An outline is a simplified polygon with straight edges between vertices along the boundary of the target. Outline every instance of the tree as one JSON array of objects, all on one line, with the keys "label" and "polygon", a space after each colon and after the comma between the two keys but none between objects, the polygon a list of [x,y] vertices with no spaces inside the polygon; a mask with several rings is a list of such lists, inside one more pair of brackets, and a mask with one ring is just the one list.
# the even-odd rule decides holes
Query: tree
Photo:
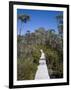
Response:
[{"label": "tree", "polygon": [[58,24],[58,31],[61,36],[63,36],[63,15],[61,14],[57,16],[56,17]]},{"label": "tree", "polygon": [[35,41],[39,44],[45,44],[46,31],[45,28],[41,27],[39,28],[35,31],[37,37],[37,41]]},{"label": "tree", "polygon": [[30,45],[30,39],[31,35],[30,37],[30,31],[28,30],[25,36],[25,38],[28,46],[29,43]]},{"label": "tree", "polygon": [[49,29],[46,34],[46,44],[49,45],[53,45],[52,40],[53,42],[55,30],[53,29]]},{"label": "tree", "polygon": [[30,16],[26,14],[18,14],[17,19],[21,21],[21,26],[19,35],[21,35],[22,27],[23,23],[25,23],[30,20]]},{"label": "tree", "polygon": [[19,58],[22,54],[22,47],[21,49],[22,45],[22,39],[23,39],[21,35],[22,27],[23,23],[25,23],[30,20],[30,16],[26,14],[18,14],[17,17],[17,19],[21,21],[21,25],[20,30],[18,37],[18,46],[17,47],[18,53],[17,54]]}]

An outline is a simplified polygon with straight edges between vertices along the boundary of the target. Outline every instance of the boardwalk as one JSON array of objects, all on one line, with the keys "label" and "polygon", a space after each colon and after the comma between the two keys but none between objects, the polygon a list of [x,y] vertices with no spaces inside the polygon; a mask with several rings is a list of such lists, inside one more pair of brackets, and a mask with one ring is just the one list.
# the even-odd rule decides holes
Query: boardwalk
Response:
[{"label": "boardwalk", "polygon": [[39,62],[38,68],[35,76],[35,79],[50,79],[48,72],[48,69],[46,64],[45,55],[43,51],[44,50],[40,50],[41,52],[41,56]]}]

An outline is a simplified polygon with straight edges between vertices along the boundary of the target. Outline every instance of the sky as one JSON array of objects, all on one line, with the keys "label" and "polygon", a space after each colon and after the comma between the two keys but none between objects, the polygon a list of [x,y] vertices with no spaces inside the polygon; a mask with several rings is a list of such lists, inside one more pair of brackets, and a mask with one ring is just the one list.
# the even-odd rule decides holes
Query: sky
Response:
[{"label": "sky", "polygon": [[24,34],[29,30],[31,32],[33,32],[37,29],[41,27],[45,28],[46,30],[50,29],[54,29],[57,33],[57,23],[56,16],[60,15],[58,14],[63,14],[63,11],[52,11],[48,10],[50,11],[46,10],[35,10],[21,9],[17,9],[17,14],[26,14],[30,16],[30,21],[26,22],[28,23],[23,23],[23,25],[21,28],[21,24],[20,20],[17,20],[17,28],[19,32],[20,28],[22,29],[21,35],[22,34],[23,35]]}]

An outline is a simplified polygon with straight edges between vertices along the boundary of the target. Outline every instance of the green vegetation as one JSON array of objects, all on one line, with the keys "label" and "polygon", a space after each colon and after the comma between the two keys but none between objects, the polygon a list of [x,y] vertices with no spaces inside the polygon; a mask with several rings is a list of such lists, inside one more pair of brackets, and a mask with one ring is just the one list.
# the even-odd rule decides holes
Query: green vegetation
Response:
[{"label": "green vegetation", "polygon": [[[51,78],[62,78],[63,76],[63,37],[62,39],[63,33],[63,28],[59,28],[59,27],[63,27],[63,25],[61,21],[62,21],[62,17],[60,16],[61,17],[57,17],[58,21],[58,33],[54,32],[56,31],[52,29],[46,30],[44,29],[46,28],[41,27],[36,30],[34,30],[36,31],[32,33],[28,30],[26,34],[25,35],[21,35],[21,32],[18,36],[17,34],[17,79],[20,80],[33,80],[35,76],[38,64],[39,64],[39,60],[41,53],[40,54],[40,49],[44,49],[43,50],[46,56],[46,60],[47,64],[50,77]],[[27,16],[28,18],[26,19],[24,17],[24,15],[22,16],[23,18],[23,20],[21,19],[21,16],[19,16],[20,21],[21,20],[24,21],[24,19],[27,20],[30,17],[28,16]]]},{"label": "green vegetation", "polygon": [[[21,52],[20,51],[21,55],[22,56],[18,57],[17,64],[17,68],[18,72],[17,70],[18,78],[18,80],[24,80],[22,79],[27,80],[29,80],[34,79],[37,68],[37,67],[39,63],[40,52],[39,51],[37,48],[36,49],[34,45],[33,48],[32,45],[26,45],[28,46],[23,46],[22,51],[23,51],[25,52]],[[31,50],[31,46],[32,48]]]}]

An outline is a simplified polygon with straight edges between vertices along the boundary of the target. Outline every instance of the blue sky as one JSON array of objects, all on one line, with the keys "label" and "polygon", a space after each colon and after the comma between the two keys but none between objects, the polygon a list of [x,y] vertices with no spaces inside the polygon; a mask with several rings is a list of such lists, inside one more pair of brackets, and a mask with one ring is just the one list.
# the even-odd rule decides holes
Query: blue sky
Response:
[{"label": "blue sky", "polygon": [[[17,14],[26,14],[30,16],[30,21],[26,22],[28,23],[23,23],[22,32],[22,36],[24,34],[29,30],[31,32],[33,32],[37,29],[41,27],[45,28],[46,30],[51,29],[55,29],[56,32],[57,30],[57,23],[56,16],[60,14],[63,14],[63,11],[55,11],[41,10],[33,10],[21,9],[17,9]],[[17,20],[17,29],[20,30],[21,26],[21,24],[19,20]]]}]

